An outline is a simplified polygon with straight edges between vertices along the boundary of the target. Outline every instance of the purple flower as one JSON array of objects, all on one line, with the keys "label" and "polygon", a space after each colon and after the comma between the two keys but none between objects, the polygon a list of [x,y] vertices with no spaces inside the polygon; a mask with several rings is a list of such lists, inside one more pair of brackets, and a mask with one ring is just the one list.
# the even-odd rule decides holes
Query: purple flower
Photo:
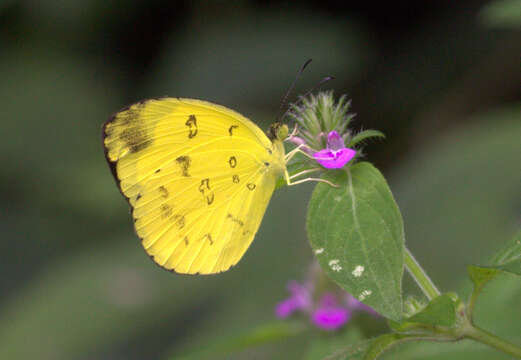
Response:
[{"label": "purple flower", "polygon": [[[359,311],[364,311],[374,315],[378,315],[372,308],[360,302],[353,296],[345,292],[341,292],[337,294],[328,292],[324,293],[318,297],[312,293],[313,284],[309,283],[302,285],[295,281],[291,281],[288,285],[288,289],[291,295],[287,298],[276,305],[275,313],[278,318],[285,318],[298,311],[308,314],[312,323],[319,328],[328,331],[333,331],[338,329],[348,323],[351,318],[353,313]],[[319,299],[319,301],[314,303],[313,298]]]},{"label": "purple flower", "polygon": [[291,296],[277,304],[275,311],[277,317],[281,318],[285,318],[297,311],[301,311],[310,314],[311,320],[317,327],[329,331],[338,329],[347,323],[351,316],[351,311],[345,306],[340,306],[337,301],[334,295],[330,293],[325,293],[321,298],[316,308],[312,302],[312,295],[309,287],[300,284],[292,280],[288,285]]},{"label": "purple flower", "polygon": [[327,144],[327,148],[319,151],[313,154],[313,156],[317,162],[326,168],[331,169],[341,168],[355,156],[356,152],[355,150],[345,147],[344,142],[341,136],[335,131],[331,131],[328,135]]},{"label": "purple flower", "polygon": [[295,281],[291,281],[288,285],[288,289],[291,294],[290,297],[277,304],[275,312],[278,318],[286,318],[297,310],[307,310],[311,308],[311,295],[310,291],[306,286],[302,285]]},{"label": "purple flower", "polygon": [[322,297],[318,306],[312,314],[312,322],[318,327],[324,330],[337,330],[348,322],[351,316],[351,311],[344,307],[338,305],[335,296],[329,293],[325,293]]}]

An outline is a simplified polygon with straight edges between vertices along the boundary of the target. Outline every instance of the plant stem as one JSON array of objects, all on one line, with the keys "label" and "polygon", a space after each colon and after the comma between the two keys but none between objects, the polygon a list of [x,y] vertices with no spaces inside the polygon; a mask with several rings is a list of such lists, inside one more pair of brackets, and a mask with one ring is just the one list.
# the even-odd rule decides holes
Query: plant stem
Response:
[{"label": "plant stem", "polygon": [[420,288],[428,299],[430,300],[440,295],[440,291],[436,287],[432,281],[428,276],[423,269],[416,260],[410,251],[405,247],[405,264],[406,268],[415,281]]},{"label": "plant stem", "polygon": [[470,338],[474,340],[488,345],[498,350],[521,359],[521,347],[517,346],[498,337],[484,330],[472,325],[473,326],[468,326],[465,332],[465,337]]},{"label": "plant stem", "polygon": [[473,290],[468,303],[466,311],[467,312],[467,316],[471,322],[472,320],[473,322],[474,309],[478,296],[485,283],[484,282],[479,285],[475,285],[475,286],[474,290]]}]

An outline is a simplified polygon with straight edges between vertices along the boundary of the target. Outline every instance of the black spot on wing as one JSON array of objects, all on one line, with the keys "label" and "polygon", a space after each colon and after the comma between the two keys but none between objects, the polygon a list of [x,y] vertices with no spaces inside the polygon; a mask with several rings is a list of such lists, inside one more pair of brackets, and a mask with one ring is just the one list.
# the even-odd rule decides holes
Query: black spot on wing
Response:
[{"label": "black spot on wing", "polygon": [[166,198],[168,198],[169,194],[168,190],[163,186],[161,186],[158,188],[159,194],[160,192],[161,197]]},{"label": "black spot on wing", "polygon": [[190,175],[188,171],[191,165],[191,158],[188,156],[180,156],[176,158],[176,161],[180,167],[181,168],[182,176],[186,177],[190,177]]},{"label": "black spot on wing", "polygon": [[211,191],[210,185],[210,181],[209,177],[201,180],[201,182],[199,186],[199,190],[206,201],[208,205],[212,204],[214,200],[215,195],[213,191]]},{"label": "black spot on wing", "polygon": [[228,219],[233,222],[236,223],[241,226],[244,226],[244,222],[237,217],[233,216],[232,214],[228,213],[227,215],[227,219]]},{"label": "black spot on wing", "polygon": [[211,246],[212,244],[213,246],[214,242],[210,233],[205,234],[203,237],[203,241],[206,238],[209,242]]},{"label": "black spot on wing", "polygon": [[189,132],[188,134],[188,138],[191,139],[195,137],[197,135],[198,131],[197,119],[196,119],[195,115],[189,115],[189,117],[185,124],[188,128]]},{"label": "black spot on wing", "polygon": [[180,229],[184,228],[186,222],[185,221],[185,216],[178,214],[177,214],[173,216],[173,220],[176,226]]},{"label": "black spot on wing", "polygon": [[231,156],[228,161],[229,164],[231,168],[235,168],[237,165],[237,160],[235,156]]},{"label": "black spot on wing", "polygon": [[166,204],[162,204],[160,207],[161,215],[163,218],[167,218],[171,216],[172,214],[172,208],[170,205]]},{"label": "black spot on wing", "polygon": [[[109,131],[109,125],[111,125],[118,121],[118,115],[123,112],[128,111],[134,106],[142,106],[152,99],[147,99],[137,102],[139,103],[129,105],[123,108],[117,112],[111,115],[109,119],[103,124],[102,129],[101,136],[101,140],[104,151],[104,155],[110,170],[114,178],[120,192],[124,197],[130,205],[129,199],[123,192],[121,188],[121,184],[117,174],[117,161],[111,161],[108,155],[108,149],[105,145],[105,141],[107,137],[112,135],[113,131]],[[160,100],[161,98],[156,99]]]},{"label": "black spot on wing", "polygon": [[204,192],[207,190],[210,190],[210,180],[209,178],[205,178],[203,179],[202,179],[200,184],[199,186],[199,190],[204,196]]},{"label": "black spot on wing", "polygon": [[136,153],[148,147],[152,142],[149,132],[140,117],[142,111],[146,102],[142,102],[132,106],[126,111],[120,112],[116,117],[118,122],[119,120],[125,128],[119,135],[120,140],[125,143],[131,153]]},{"label": "black spot on wing", "polygon": [[231,125],[229,129],[228,130],[230,136],[234,135],[233,134],[233,130],[239,127],[237,126],[239,125]]}]

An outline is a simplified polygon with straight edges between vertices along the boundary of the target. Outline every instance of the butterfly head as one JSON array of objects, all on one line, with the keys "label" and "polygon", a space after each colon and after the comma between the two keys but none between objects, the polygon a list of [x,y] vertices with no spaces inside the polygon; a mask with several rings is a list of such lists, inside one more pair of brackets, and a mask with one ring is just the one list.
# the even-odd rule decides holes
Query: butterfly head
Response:
[{"label": "butterfly head", "polygon": [[267,135],[269,139],[273,142],[277,140],[281,142],[285,140],[288,136],[289,130],[287,125],[279,122],[278,122],[271,124],[267,132]]}]

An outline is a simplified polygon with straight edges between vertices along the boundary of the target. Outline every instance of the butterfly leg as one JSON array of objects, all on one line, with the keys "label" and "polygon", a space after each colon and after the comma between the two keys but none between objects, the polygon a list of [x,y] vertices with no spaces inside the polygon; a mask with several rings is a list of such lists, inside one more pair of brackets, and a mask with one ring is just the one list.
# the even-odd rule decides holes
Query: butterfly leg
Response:
[{"label": "butterfly leg", "polygon": [[305,174],[308,173],[315,172],[321,170],[321,168],[312,168],[314,169],[310,169],[304,170],[300,172],[289,176],[289,179],[292,179]]},{"label": "butterfly leg", "polygon": [[308,145],[302,144],[300,145],[299,145],[294,149],[289,152],[285,155],[285,159],[286,163],[290,161],[297,153],[301,153],[307,157],[313,160],[314,160],[313,156],[302,150],[303,147]]},{"label": "butterfly leg", "polygon": [[306,178],[304,179],[303,179],[289,183],[288,182],[288,186],[291,186],[306,182],[310,181],[321,182],[325,183],[333,187],[338,188],[339,186],[327,180],[319,178]]},{"label": "butterfly leg", "polygon": [[308,173],[313,171],[317,171],[314,169],[308,169],[310,170],[305,170],[290,177],[286,169],[285,172],[285,178],[288,186],[291,186],[310,181],[321,182],[325,183],[333,187],[339,187],[338,185],[334,184],[329,181],[325,179],[317,178],[307,178],[295,181],[292,181],[291,178],[294,177]]},{"label": "butterfly leg", "polygon": [[285,161],[287,162],[297,153],[302,151],[301,148],[305,145],[303,144],[299,145],[296,148],[285,154]]}]

